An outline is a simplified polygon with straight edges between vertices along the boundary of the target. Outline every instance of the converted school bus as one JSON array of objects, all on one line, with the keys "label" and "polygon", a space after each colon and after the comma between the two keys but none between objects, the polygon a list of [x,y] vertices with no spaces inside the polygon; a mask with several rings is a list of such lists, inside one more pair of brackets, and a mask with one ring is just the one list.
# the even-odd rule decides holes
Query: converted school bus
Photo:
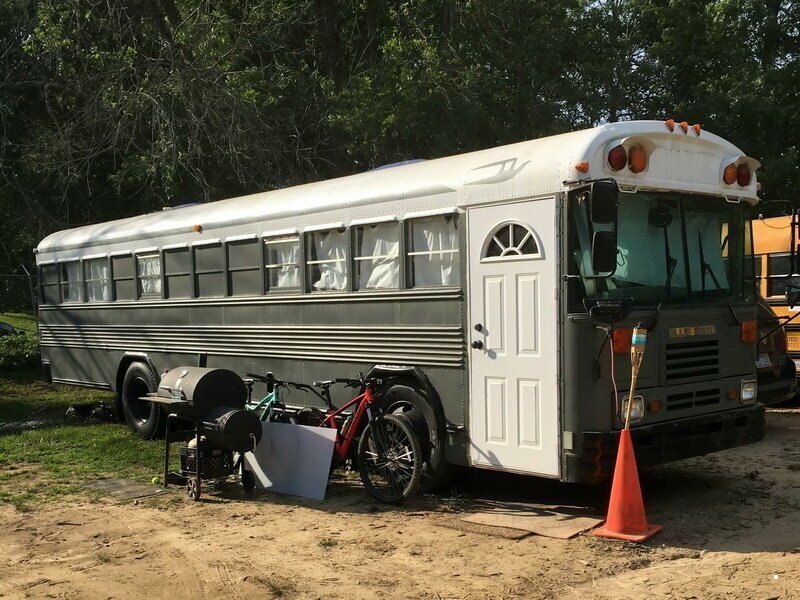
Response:
[{"label": "converted school bus", "polygon": [[[650,329],[634,405],[633,435],[640,464],[652,464],[750,443],[763,437],[764,411],[756,401],[754,366],[755,314],[750,205],[756,203],[756,161],[722,138],[683,123],[643,121],[612,124],[462,155],[379,169],[348,177],[200,205],[192,205],[50,234],[36,249],[41,295],[40,326],[43,363],[55,382],[116,390],[128,423],[144,435],[153,435],[162,417],[157,407],[137,399],[156,388],[161,371],[199,360],[240,373],[273,371],[280,378],[305,382],[371,370],[397,372],[404,378],[397,402],[414,408],[427,434],[435,473],[447,462],[578,482],[599,480],[611,473],[630,374],[630,328],[641,322]],[[300,404],[308,400],[298,393],[285,401]]]}]

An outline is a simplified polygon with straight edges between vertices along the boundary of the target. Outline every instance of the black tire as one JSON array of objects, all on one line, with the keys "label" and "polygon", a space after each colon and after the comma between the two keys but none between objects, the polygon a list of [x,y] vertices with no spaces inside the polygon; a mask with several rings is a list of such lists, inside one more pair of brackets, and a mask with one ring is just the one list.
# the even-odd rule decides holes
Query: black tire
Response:
[{"label": "black tire", "polygon": [[358,468],[363,483],[368,492],[378,501],[389,504],[399,504],[416,492],[420,484],[423,461],[419,440],[406,420],[393,415],[379,415],[366,426],[361,436],[358,447]]},{"label": "black tire", "polygon": [[160,406],[152,402],[138,400],[149,392],[156,392],[158,385],[158,379],[153,371],[147,364],[140,362],[133,362],[128,368],[125,374],[121,390],[122,413],[128,426],[145,439],[151,439],[157,437],[161,432],[164,420],[162,411]]},{"label": "black tire", "polygon": [[242,470],[241,477],[241,481],[244,491],[250,493],[255,489],[255,477],[253,472],[248,470]]}]

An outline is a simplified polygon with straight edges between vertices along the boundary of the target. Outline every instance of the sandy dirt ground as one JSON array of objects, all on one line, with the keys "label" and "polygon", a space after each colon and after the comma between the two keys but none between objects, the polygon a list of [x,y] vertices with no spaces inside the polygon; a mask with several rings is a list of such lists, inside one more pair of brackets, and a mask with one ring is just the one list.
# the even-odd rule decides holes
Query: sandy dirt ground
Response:
[{"label": "sandy dirt ground", "polygon": [[767,438],[762,443],[649,470],[643,476],[649,521],[661,524],[665,531],[645,544],[637,545],[583,535],[568,541],[533,536],[518,540],[451,528],[474,498],[489,497],[521,501],[579,504],[603,513],[607,489],[563,485],[520,477],[474,474],[457,495],[423,497],[399,509],[374,505],[357,483],[346,480],[332,482],[326,502],[315,502],[263,493],[248,497],[234,489],[206,495],[204,503],[192,504],[181,491],[132,504],[107,500],[91,503],[64,502],[21,514],[8,505],[0,508],[0,596],[7,598],[366,598],[480,599],[485,598],[687,598],[780,599],[800,597],[800,409],[769,412]]}]

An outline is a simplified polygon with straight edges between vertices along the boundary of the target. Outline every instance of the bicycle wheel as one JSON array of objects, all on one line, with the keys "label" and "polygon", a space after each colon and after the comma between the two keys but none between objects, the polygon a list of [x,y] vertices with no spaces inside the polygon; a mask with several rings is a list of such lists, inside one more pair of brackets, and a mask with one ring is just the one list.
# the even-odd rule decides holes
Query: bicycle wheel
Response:
[{"label": "bicycle wheel", "polygon": [[423,459],[418,438],[407,422],[393,415],[380,415],[370,421],[361,436],[358,447],[358,468],[363,483],[368,492],[378,501],[391,504],[399,504],[416,491],[420,483],[422,472]]}]

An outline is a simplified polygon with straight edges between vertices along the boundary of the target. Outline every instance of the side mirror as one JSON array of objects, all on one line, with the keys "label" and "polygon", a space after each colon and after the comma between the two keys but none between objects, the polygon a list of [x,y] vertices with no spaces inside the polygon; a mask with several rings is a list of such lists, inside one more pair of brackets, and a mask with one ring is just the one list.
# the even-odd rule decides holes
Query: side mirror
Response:
[{"label": "side mirror", "polygon": [[792,285],[787,285],[785,289],[785,293],[786,301],[787,305],[790,309],[796,307],[800,298],[800,287]]},{"label": "side mirror", "polygon": [[616,270],[617,262],[617,249],[616,234],[611,231],[595,231],[592,242],[592,267],[595,273],[612,273]]},{"label": "side mirror", "polygon": [[617,220],[618,200],[618,190],[615,182],[611,181],[594,181],[591,186],[588,209],[591,221],[598,224],[615,224]]}]

